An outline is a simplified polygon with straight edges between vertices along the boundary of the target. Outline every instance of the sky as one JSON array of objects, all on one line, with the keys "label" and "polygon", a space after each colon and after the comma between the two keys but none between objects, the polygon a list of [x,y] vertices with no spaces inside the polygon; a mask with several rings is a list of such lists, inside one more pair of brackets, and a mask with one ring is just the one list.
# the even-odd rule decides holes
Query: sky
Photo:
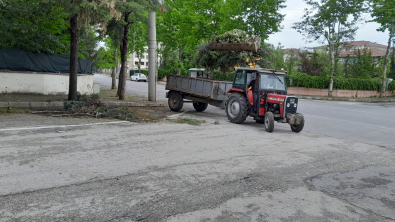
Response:
[{"label": "sky", "polygon": [[[295,30],[291,28],[293,23],[301,21],[304,11],[307,6],[303,0],[286,0],[285,4],[287,7],[281,10],[280,14],[286,14],[282,23],[283,28],[280,32],[270,35],[267,41],[268,42],[276,46],[280,43],[285,48],[303,48],[324,45],[319,42],[307,43],[303,36]],[[359,28],[356,34],[355,40],[362,41],[362,40],[374,42],[384,45],[387,45],[388,39],[388,32],[379,32],[375,30],[380,26],[376,23],[363,23],[358,25]],[[369,18],[369,15],[364,16]]]}]

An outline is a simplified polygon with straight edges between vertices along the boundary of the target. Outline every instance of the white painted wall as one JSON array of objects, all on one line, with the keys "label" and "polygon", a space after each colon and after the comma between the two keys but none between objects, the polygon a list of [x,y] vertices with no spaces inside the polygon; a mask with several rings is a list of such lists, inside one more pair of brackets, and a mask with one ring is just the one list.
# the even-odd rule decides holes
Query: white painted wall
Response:
[{"label": "white painted wall", "polygon": [[[69,74],[44,73],[24,72],[0,72],[0,93],[29,93],[49,95],[54,94],[68,94],[69,82]],[[86,94],[89,95],[93,93],[93,75],[84,74],[78,75],[77,84],[77,91],[82,94]]]}]

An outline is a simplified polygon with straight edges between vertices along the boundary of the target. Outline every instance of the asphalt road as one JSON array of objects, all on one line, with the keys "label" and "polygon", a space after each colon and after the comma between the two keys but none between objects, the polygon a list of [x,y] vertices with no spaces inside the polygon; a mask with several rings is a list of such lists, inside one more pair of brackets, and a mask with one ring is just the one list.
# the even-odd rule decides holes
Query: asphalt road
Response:
[{"label": "asphalt road", "polygon": [[[231,124],[222,110],[211,106],[203,113],[195,112],[189,103],[181,113],[170,113],[168,119],[188,118],[204,121],[200,126],[174,123],[166,120],[156,123],[137,123],[91,118],[64,118],[35,115],[14,114],[0,115],[0,221],[137,221],[151,222],[162,221],[177,222],[194,221],[215,222],[252,221],[256,222],[321,221],[356,221],[360,222],[395,221],[395,150],[393,144],[393,121],[390,116],[395,105],[334,102],[322,102],[302,100],[299,107],[306,117],[306,128],[299,134],[292,132],[287,124],[276,124],[274,133],[267,133],[262,125],[249,118],[242,124]],[[137,87],[147,87],[146,83],[130,82],[127,91],[132,94]]]},{"label": "asphalt road", "polygon": [[[321,135],[383,146],[395,149],[395,103],[366,103],[348,102],[326,101],[300,100],[298,108],[298,112],[302,113],[305,117],[306,123],[303,131]],[[148,98],[148,83],[143,82],[127,81],[126,92],[130,94],[137,95]],[[165,85],[164,83],[157,83],[157,100],[167,104]],[[104,75],[94,75],[94,81],[101,84],[101,87],[110,88],[111,78]],[[225,110],[210,106],[205,112],[215,113],[220,117],[226,117]],[[194,108],[189,104],[185,104],[183,111],[189,111],[193,112]],[[289,128],[289,126],[284,124],[275,124],[275,131],[277,127],[284,128]]]},{"label": "asphalt road", "polygon": [[162,221],[183,222],[188,221],[221,222],[246,221],[282,221],[395,221],[395,150],[384,147],[319,135],[304,131],[298,134],[292,132],[286,127],[277,127],[275,133],[266,133],[262,126],[249,119],[243,124],[230,124],[224,116],[214,113],[183,112],[167,118],[191,118],[207,121],[200,126],[172,123],[168,121],[150,124],[139,124],[119,121],[115,122],[98,119],[75,119],[29,115],[0,115],[0,221],[143,221],[147,222]]}]

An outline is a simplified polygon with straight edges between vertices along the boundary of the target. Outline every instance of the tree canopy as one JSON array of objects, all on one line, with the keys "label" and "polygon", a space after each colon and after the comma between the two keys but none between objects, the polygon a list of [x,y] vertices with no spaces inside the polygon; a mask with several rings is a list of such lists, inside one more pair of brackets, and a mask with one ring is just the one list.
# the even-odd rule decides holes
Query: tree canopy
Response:
[{"label": "tree canopy", "polygon": [[358,28],[357,24],[360,20],[361,13],[366,11],[365,0],[345,0],[341,1],[335,0],[304,0],[310,8],[305,9],[305,13],[302,21],[294,23],[293,28],[306,37],[306,40],[310,42],[317,41],[327,44],[329,53],[331,58],[331,77],[329,89],[329,96],[332,96],[333,81],[333,77],[336,72],[336,62],[339,52],[339,47],[344,43],[353,39]]},{"label": "tree canopy", "polygon": [[395,32],[395,7],[394,9],[395,3],[391,0],[371,0],[372,14],[373,20],[381,25],[378,31],[384,31],[388,30],[389,34],[388,42],[387,47],[386,53],[384,57],[383,63],[382,82],[382,88],[380,96],[382,97],[386,88],[387,68],[387,64],[390,56],[390,52],[391,44],[393,40]]},{"label": "tree canopy", "polygon": [[2,0],[0,3],[0,48],[18,49],[36,52],[57,53],[67,54],[69,51],[69,47],[70,42],[67,30],[69,26],[68,21],[68,15],[60,4],[54,4],[48,1],[36,0]]}]

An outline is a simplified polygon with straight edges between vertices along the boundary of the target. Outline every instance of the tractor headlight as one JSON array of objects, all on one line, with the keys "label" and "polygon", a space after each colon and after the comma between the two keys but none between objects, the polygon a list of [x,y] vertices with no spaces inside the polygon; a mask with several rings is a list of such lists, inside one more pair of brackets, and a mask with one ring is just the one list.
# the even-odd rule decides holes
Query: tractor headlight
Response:
[{"label": "tractor headlight", "polygon": [[287,103],[287,107],[289,108],[290,107],[290,103]]},{"label": "tractor headlight", "polygon": [[294,105],[295,109],[297,106],[296,102]]}]

